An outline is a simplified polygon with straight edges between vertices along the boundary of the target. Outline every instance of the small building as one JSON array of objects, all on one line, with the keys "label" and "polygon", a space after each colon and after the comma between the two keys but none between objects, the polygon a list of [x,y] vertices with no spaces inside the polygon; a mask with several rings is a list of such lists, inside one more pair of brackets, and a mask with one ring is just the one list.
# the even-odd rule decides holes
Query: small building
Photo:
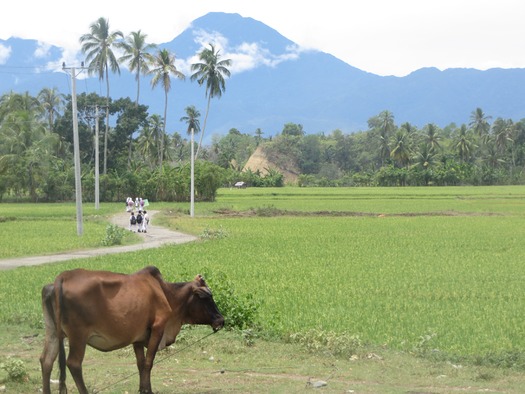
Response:
[{"label": "small building", "polygon": [[238,182],[236,182],[234,186],[237,188],[246,188],[247,186],[246,182],[240,181]]}]

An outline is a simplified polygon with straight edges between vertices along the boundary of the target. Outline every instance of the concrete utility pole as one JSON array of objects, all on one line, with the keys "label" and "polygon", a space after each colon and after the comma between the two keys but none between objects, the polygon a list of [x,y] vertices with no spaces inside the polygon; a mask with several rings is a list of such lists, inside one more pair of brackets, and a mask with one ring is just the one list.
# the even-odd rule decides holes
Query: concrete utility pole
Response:
[{"label": "concrete utility pole", "polygon": [[190,217],[194,218],[194,159],[195,161],[194,152],[194,130],[195,129],[191,128],[191,172],[190,176],[191,180],[190,187]]},{"label": "concrete utility pole", "polygon": [[[72,94],[72,104],[73,126],[74,159],[75,173],[76,206],[77,226],[77,235],[80,236],[83,234],[83,227],[82,196],[81,181],[79,144],[78,125],[77,105],[76,88],[76,72],[75,67],[67,68],[63,62],[63,71],[70,70],[71,72]],[[83,69],[83,62],[81,67]]]},{"label": "concrete utility pole", "polygon": [[98,117],[99,119],[98,104],[95,107],[95,209],[98,210],[99,208],[99,126]]}]

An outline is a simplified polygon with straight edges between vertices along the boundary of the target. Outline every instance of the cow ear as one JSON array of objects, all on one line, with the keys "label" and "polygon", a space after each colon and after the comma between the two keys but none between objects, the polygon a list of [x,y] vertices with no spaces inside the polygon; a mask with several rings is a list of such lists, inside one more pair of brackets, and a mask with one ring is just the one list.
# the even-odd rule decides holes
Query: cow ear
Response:
[{"label": "cow ear", "polygon": [[211,291],[205,286],[203,287],[197,286],[193,288],[193,292],[200,298],[204,298],[211,297],[212,295]]}]

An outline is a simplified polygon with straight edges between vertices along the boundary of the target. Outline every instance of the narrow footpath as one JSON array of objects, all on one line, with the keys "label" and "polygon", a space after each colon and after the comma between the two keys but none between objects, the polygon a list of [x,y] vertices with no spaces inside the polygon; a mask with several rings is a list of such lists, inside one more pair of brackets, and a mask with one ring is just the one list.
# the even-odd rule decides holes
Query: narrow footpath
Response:
[{"label": "narrow footpath", "polygon": [[[65,261],[73,259],[84,258],[103,255],[133,251],[154,248],[168,244],[180,244],[195,241],[198,237],[170,230],[160,226],[155,225],[155,215],[159,211],[148,211],[150,218],[150,223],[147,233],[136,233],[143,239],[140,243],[131,245],[107,247],[69,252],[65,252],[51,255],[23,257],[19,258],[0,259],[0,270],[12,269],[23,266],[28,266]],[[129,213],[124,212],[116,215],[111,218],[111,223],[119,225],[127,230],[129,227]]]}]

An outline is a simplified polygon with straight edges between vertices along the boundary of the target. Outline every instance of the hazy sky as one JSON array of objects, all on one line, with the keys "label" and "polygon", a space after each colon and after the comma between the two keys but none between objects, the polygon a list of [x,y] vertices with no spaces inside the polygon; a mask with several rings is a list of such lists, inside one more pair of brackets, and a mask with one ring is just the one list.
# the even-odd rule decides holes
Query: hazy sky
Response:
[{"label": "hazy sky", "polygon": [[195,0],[184,2],[173,0],[127,0],[91,0],[87,1],[67,0],[8,0],[0,5],[0,39],[6,39],[12,36],[37,40],[73,50],[79,50],[79,36],[89,32],[89,25],[100,17],[108,18],[111,30],[119,30],[126,34],[140,29],[148,35],[148,42],[161,43],[170,41],[183,31],[195,19],[209,12],[227,12],[253,18],[273,28],[302,47],[317,49],[331,54],[359,69],[381,75],[403,76],[422,67],[436,67],[442,70],[454,67],[468,67],[482,69],[497,67],[506,68],[525,68],[525,1],[521,0],[320,0]]}]

